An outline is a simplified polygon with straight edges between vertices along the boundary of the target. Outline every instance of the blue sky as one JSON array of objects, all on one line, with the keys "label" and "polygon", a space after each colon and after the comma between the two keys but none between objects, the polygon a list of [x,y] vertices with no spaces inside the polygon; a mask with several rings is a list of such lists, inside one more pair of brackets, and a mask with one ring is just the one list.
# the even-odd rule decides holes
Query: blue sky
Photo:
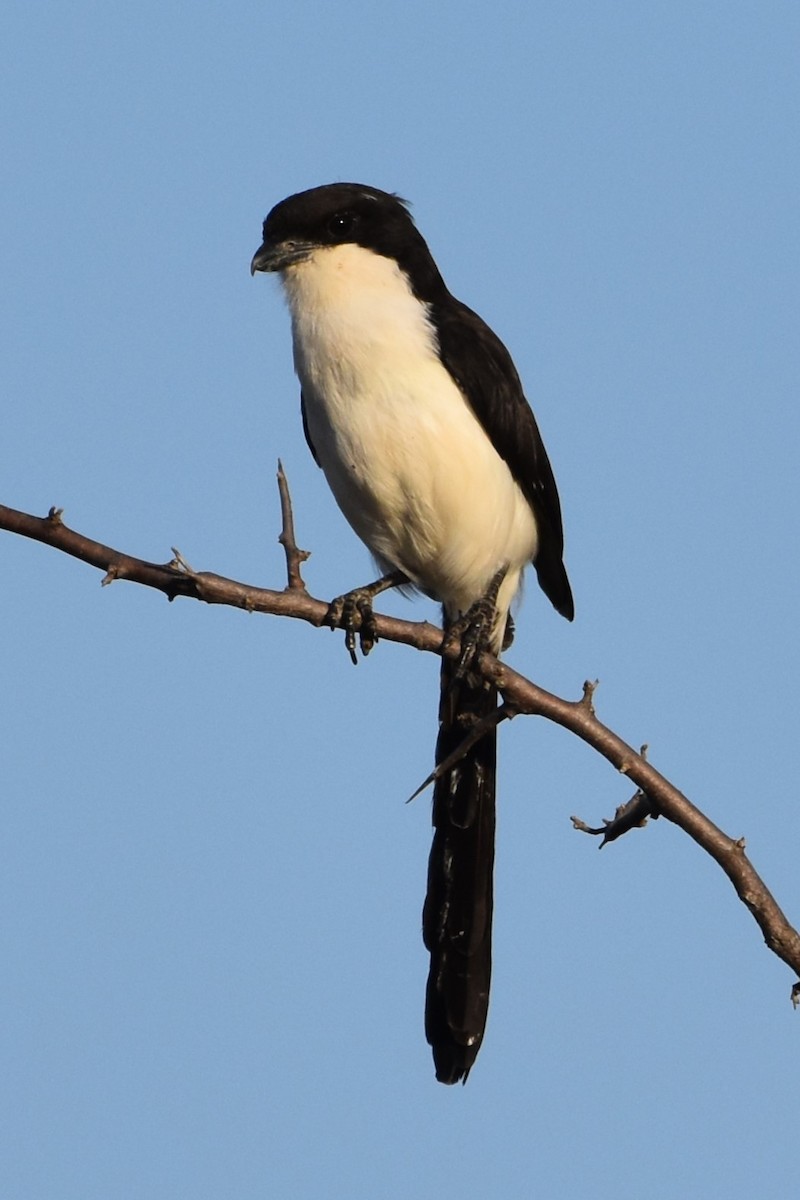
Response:
[{"label": "blue sky", "polygon": [[[284,581],[274,463],[286,463],[312,592],[330,597],[370,577],[369,558],[343,521],[303,443],[286,317],[275,282],[247,273],[266,210],[290,191],[351,178],[406,195],[452,290],[491,322],[511,350],[538,415],[562,494],[577,622],[561,622],[530,580],[510,661],[548,689],[578,697],[584,678],[599,678],[598,711],[747,849],[787,913],[798,919],[797,619],[798,133],[800,10],[793,2],[314,4],[50,3],[7,3],[0,21],[2,327],[0,502],[42,515],[56,503],[74,528],[147,559],[166,561],[174,544],[195,567],[274,587]],[[798,1020],[788,1001],[792,982],[715,865],[663,820],[600,853],[567,819],[608,817],[631,790],[604,762],[556,727],[521,719],[502,729],[493,998],[486,1043],[466,1089],[436,1085],[421,1024],[426,961],[419,930],[429,839],[429,797],[402,803],[430,768],[435,731],[437,661],[387,644],[354,671],[337,637],[296,624],[178,601],[123,583],[100,590],[98,573],[47,548],[2,534],[2,827],[0,877],[2,1104],[0,1142],[5,1195],[15,1200],[165,1197],[650,1197],[789,1195],[796,1182]],[[387,610],[431,619],[432,605],[392,597]]]}]

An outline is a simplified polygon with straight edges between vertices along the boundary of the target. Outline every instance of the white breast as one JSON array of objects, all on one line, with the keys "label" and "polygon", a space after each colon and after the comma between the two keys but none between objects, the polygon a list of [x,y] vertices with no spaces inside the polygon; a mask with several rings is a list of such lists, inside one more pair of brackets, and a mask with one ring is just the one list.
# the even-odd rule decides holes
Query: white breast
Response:
[{"label": "white breast", "polygon": [[353,245],[323,248],[284,273],[283,280],[292,318],[295,366],[302,385],[311,440],[331,488],[344,515],[384,568],[400,568],[421,589],[443,602],[451,614],[466,610],[484,591],[500,566],[510,567],[497,608],[506,610],[518,587],[522,568],[533,559],[537,544],[535,519],[530,507],[437,354],[435,332],[396,263]]}]

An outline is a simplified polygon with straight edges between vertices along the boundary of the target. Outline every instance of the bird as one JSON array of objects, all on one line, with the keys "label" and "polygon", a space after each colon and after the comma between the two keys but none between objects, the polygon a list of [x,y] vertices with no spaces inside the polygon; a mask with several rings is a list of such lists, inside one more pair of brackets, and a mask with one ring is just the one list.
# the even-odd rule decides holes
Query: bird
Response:
[{"label": "bird", "polygon": [[451,295],[405,200],[393,193],[358,183],[337,182],[300,191],[275,204],[263,222],[262,241],[251,262],[251,272],[277,272],[291,318],[294,367],[300,382],[302,423],[307,443],[347,521],[384,573],[379,581],[345,595],[331,622],[345,627],[354,662],[354,629],[360,626],[366,652],[375,639],[369,632],[373,597],[391,585],[420,592],[442,605],[444,635],[461,643],[461,654],[442,656],[436,764],[432,811],[433,834],[422,925],[430,962],[425,1005],[425,1029],[439,1082],[465,1084],[485,1035],[490,990],[495,824],[497,688],[477,671],[476,654],[483,649],[498,655],[511,642],[511,609],[526,567],[532,563],[541,588],[559,614],[572,621],[575,604],[565,567],[561,506],[553,472],[535,419],[508,349],[477,313]]}]

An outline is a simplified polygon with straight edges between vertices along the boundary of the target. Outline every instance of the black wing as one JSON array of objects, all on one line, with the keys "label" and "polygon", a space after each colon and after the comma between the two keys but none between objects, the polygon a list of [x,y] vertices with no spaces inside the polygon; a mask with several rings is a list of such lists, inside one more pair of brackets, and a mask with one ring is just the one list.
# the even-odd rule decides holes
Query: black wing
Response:
[{"label": "black wing", "polygon": [[520,380],[510,355],[503,343],[477,314],[451,296],[444,302],[430,304],[431,315],[438,337],[440,358],[462,392],[498,452],[506,462],[536,516],[539,530],[539,547],[534,564],[540,585],[557,610],[571,621],[574,615],[574,602],[563,562],[563,533],[560,501],[551,466],[533,413],[524,395]]},{"label": "black wing", "polygon": [[301,411],[302,425],[305,438],[310,451],[317,465],[321,466],[317,453],[315,449],[310,435],[304,397],[301,389]]}]

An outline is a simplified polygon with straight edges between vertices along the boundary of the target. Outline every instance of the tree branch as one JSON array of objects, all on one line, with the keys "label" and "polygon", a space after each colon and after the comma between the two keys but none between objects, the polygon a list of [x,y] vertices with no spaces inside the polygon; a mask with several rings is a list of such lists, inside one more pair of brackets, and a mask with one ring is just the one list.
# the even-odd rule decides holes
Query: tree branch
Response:
[{"label": "tree branch", "polygon": [[[637,785],[637,794],[598,830],[573,817],[576,828],[603,835],[603,844],[644,823],[648,815],[661,816],[678,826],[718,863],[761,929],[766,945],[800,977],[800,935],[791,925],[746,856],[744,838],[734,840],[724,833],[648,762],[643,753],[637,752],[597,718],[592,700],[596,684],[585,683],[581,700],[568,701],[544,690],[490,654],[484,653],[476,665],[504,697],[505,715],[528,714],[548,718],[582,739]],[[324,624],[330,605],[308,594],[299,567],[309,556],[296,545],[289,490],[281,466],[278,476],[283,521],[280,539],[286,555],[287,585],[282,591],[253,587],[213,573],[193,571],[176,550],[171,561],[159,565],[126,554],[71,530],[63,522],[61,509],[51,508],[47,517],[40,518],[0,505],[0,528],[45,543],[104,571],[103,585],[122,579],[159,590],[172,600],[179,596],[307,622],[318,627]],[[375,614],[377,637],[427,652],[457,658],[461,649],[457,641],[444,644],[443,631],[427,622],[412,622]],[[792,987],[792,1003],[800,1004],[799,981]]]}]

